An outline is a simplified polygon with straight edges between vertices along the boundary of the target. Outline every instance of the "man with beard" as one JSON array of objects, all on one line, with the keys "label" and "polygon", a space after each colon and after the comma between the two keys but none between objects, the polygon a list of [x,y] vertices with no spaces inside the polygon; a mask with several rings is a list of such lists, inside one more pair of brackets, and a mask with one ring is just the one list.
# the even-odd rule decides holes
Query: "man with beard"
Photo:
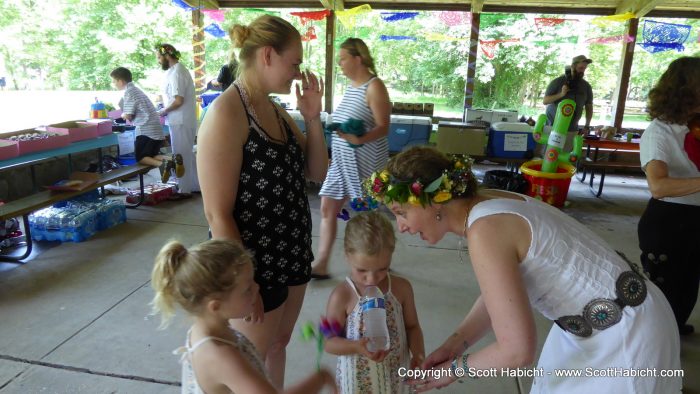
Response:
[{"label": "man with beard", "polygon": [[[157,59],[162,68],[167,73],[163,87],[163,102],[164,108],[159,111],[160,116],[167,116],[167,123],[169,127],[173,154],[179,154],[182,158],[182,163],[176,163],[176,174],[178,178],[178,188],[179,192],[170,199],[183,199],[191,197],[191,193],[199,191],[195,158],[193,151],[195,140],[197,125],[195,106],[195,94],[193,80],[188,70],[179,62],[180,54],[171,44],[162,44],[156,47]],[[183,174],[177,170],[184,165],[187,170]]]},{"label": "man with beard", "polygon": [[553,124],[557,106],[562,100],[567,99],[574,100],[576,104],[575,111],[572,119],[568,131],[578,131],[578,124],[585,106],[586,113],[586,121],[583,131],[586,135],[590,128],[593,112],[593,107],[592,103],[593,97],[591,85],[587,81],[583,79],[586,68],[593,62],[584,55],[580,55],[573,58],[571,66],[565,68],[565,73],[552,81],[546,89],[543,104],[547,105],[546,109],[546,113],[548,120],[547,125]]}]

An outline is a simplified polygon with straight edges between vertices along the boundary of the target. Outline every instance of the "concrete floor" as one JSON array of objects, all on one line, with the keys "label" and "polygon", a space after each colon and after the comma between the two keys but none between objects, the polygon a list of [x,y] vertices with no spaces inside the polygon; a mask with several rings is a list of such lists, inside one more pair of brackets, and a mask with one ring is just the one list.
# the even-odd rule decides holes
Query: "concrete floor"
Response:
[{"label": "concrete floor", "polygon": [[[149,280],[153,257],[164,242],[173,237],[193,244],[208,238],[200,197],[191,200],[129,210],[127,223],[100,233],[84,243],[44,244],[27,265],[0,264],[0,393],[178,393],[180,376],[179,359],[170,352],[183,344],[188,321],[180,315],[166,331],[157,330],[158,320],[149,315],[149,302],[152,296]],[[479,292],[468,257],[460,263],[457,237],[450,236],[431,248],[416,237],[400,233],[392,269],[412,282],[428,353],[439,346],[464,316]],[[636,224],[649,196],[644,178],[614,175],[608,177],[602,198],[595,199],[584,184],[572,180],[568,207],[563,210],[586,224],[634,261],[638,260]],[[347,274],[340,243],[336,243],[332,258],[333,280],[310,283],[299,322],[314,321],[323,313],[330,290]],[[516,393],[529,391],[530,380],[519,382],[512,378],[493,378],[457,383],[439,392]],[[684,385],[686,393],[700,393],[700,333],[682,338],[682,363],[686,374]],[[313,369],[314,344],[304,343],[296,333],[288,349],[287,381],[296,381]],[[318,241],[319,201],[315,191],[310,191],[314,229],[314,242]],[[538,336],[541,346],[552,323],[537,315]],[[690,322],[700,329],[700,308],[696,308]],[[334,369],[335,358],[324,354],[323,364]],[[479,165],[475,168],[478,174],[493,167]],[[340,237],[345,223],[340,222]]]}]

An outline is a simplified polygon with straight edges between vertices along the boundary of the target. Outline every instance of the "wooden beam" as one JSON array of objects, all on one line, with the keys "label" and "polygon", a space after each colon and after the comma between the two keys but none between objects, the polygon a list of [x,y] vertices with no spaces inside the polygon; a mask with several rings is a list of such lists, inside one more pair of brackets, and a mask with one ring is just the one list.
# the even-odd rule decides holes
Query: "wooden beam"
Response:
[{"label": "wooden beam", "polygon": [[467,109],[471,109],[473,105],[473,100],[474,82],[478,50],[480,26],[480,13],[471,12],[471,29],[469,45],[470,45],[468,56],[468,62],[467,77],[464,94],[464,100],[463,121],[466,121],[466,115]]},{"label": "wooden beam", "polygon": [[219,3],[217,0],[183,0],[186,4],[192,7],[197,8],[201,6],[202,9],[218,9],[220,8]]},{"label": "wooden beam", "polygon": [[321,3],[324,8],[327,9],[334,11],[342,11],[345,9],[344,2],[343,0],[320,0]]},{"label": "wooden beam", "polygon": [[471,12],[479,14],[482,13],[483,8],[484,4],[484,0],[472,0],[471,5]]},{"label": "wooden beam", "polygon": [[206,88],[205,53],[204,33],[202,29],[203,25],[203,15],[199,9],[192,10],[192,23],[195,29],[192,36],[194,71],[194,75],[195,93],[198,95],[204,92]]},{"label": "wooden beam", "polygon": [[654,9],[655,7],[663,2],[663,0],[621,0],[616,9],[615,14],[622,14],[627,12],[631,12],[635,14],[638,19],[644,16]]},{"label": "wooden beam", "polygon": [[335,25],[336,18],[335,11],[331,10],[330,15],[327,16],[326,21],[326,54],[325,58],[326,62],[325,67],[325,76],[324,80],[325,86],[325,94],[324,111],[330,114],[333,110],[334,80],[334,66],[335,62],[334,57]]},{"label": "wooden beam", "polygon": [[625,42],[623,46],[622,59],[622,63],[619,70],[617,87],[613,96],[613,106],[612,110],[613,122],[613,126],[620,130],[622,126],[625,108],[625,104],[628,92],[629,82],[637,36],[639,19],[635,18],[629,20],[627,24],[627,35],[634,39],[630,42]]}]

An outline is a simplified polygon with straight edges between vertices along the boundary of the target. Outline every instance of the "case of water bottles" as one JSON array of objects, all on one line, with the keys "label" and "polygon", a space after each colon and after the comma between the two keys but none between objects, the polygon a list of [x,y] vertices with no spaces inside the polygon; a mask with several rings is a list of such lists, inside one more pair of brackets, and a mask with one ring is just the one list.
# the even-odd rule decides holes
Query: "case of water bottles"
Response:
[{"label": "case of water bottles", "polygon": [[91,201],[84,199],[64,201],[48,208],[37,211],[29,216],[29,222],[33,240],[40,241],[81,242],[91,237],[97,232],[117,225],[126,221],[126,209],[123,201],[99,198]]}]

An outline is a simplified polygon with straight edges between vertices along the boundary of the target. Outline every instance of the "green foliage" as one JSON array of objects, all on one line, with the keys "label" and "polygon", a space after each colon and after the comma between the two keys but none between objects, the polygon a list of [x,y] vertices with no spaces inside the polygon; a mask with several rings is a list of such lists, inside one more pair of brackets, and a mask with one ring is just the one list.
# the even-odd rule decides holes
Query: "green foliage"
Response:
[{"label": "green foliage", "polygon": [[[192,14],[161,0],[0,0],[0,35],[0,73],[6,73],[9,88],[98,90],[111,88],[110,71],[119,65],[129,68],[140,85],[153,92],[158,91],[162,75],[153,50],[158,43],[169,42],[183,53],[182,63],[193,70]],[[552,79],[561,74],[573,55],[585,54],[595,60],[585,75],[593,87],[595,100],[611,100],[614,94],[622,52],[622,43],[603,45],[586,43],[587,39],[625,34],[625,23],[611,23],[603,27],[588,23],[590,16],[537,15],[543,17],[578,19],[553,26],[535,26],[532,14],[481,14],[480,41],[516,39],[520,41],[497,44],[492,48],[479,44],[472,105],[478,108],[510,108],[527,115],[537,115],[545,88]],[[434,12],[422,12],[414,19],[386,23],[376,11],[358,18],[354,28],[348,29],[337,21],[336,50],[345,38],[354,36],[365,40],[375,60],[376,68],[388,87],[394,101],[435,102],[437,110],[451,110],[456,117],[461,113],[464,98],[471,27],[468,23],[448,27]],[[662,71],[672,60],[699,51],[694,39],[700,26],[699,20],[665,19],[653,18],[662,21],[691,24],[693,28],[684,53],[673,51],[651,54],[636,46],[628,99],[642,102]],[[322,75],[325,71],[325,21],[316,21],[304,26],[296,16],[289,15],[294,9],[270,10],[228,9],[222,27],[225,31],[235,24],[248,24],[263,13],[277,14],[291,22],[303,35],[311,25],[318,39],[304,43],[304,67]],[[214,79],[222,65],[228,62],[231,46],[228,38],[218,39],[205,34],[207,80]],[[337,96],[342,95],[347,81],[337,69],[333,87]],[[416,37],[416,41],[381,41],[380,35]],[[427,34],[445,35],[455,40],[430,41]],[[639,21],[639,38],[641,42],[643,21]],[[212,22],[205,16],[204,25]]]}]

